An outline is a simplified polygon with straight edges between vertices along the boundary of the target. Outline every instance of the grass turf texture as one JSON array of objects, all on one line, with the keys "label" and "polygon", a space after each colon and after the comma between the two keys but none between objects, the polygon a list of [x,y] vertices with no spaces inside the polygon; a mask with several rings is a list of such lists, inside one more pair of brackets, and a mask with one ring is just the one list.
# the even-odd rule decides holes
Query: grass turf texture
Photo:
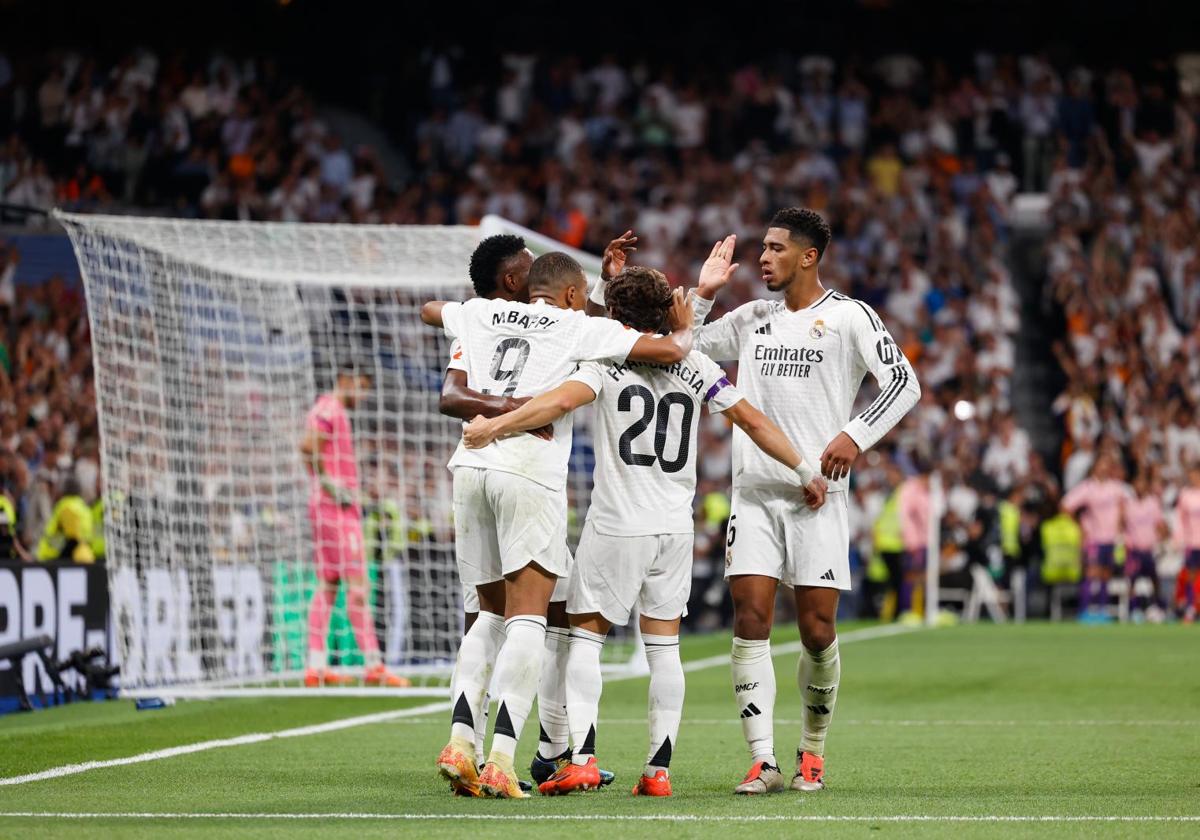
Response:
[{"label": "grass turf texture", "polygon": [[[431,768],[448,731],[448,711],[318,735],[234,747],[0,788],[0,812],[63,812],[458,815],[441,819],[204,819],[0,817],[0,836],[65,837],[100,831],[109,836],[153,837],[169,830],[176,836],[365,837],[405,835],[459,839],[469,835],[590,838],[633,836],[709,837],[750,832],[793,837],[808,828],[827,836],[1138,836],[1197,836],[1198,822],[906,822],[881,819],[900,816],[1191,816],[1200,814],[1200,637],[1194,627],[1035,625],[1021,627],[965,626],[873,639],[844,645],[842,689],[827,748],[827,791],[807,796],[793,792],[751,799],[730,795],[749,763],[731,696],[727,664],[689,673],[684,722],[671,771],[676,794],[671,800],[638,799],[628,793],[646,755],[646,680],[637,679],[606,685],[598,743],[600,762],[618,773],[614,785],[603,792],[511,802],[455,799]],[[307,698],[184,702],[164,710],[137,712],[130,701],[78,706],[0,718],[0,776],[11,776],[80,761],[118,757],[208,739],[282,729],[431,702],[427,700]],[[800,728],[794,654],[776,657],[779,691],[776,732],[780,761],[788,775]],[[685,638],[685,661],[728,652],[728,635]],[[536,745],[537,722],[530,719],[517,761],[526,767]],[[637,818],[667,814],[695,821],[639,822]],[[797,822],[822,817],[867,818],[857,822]],[[794,631],[777,633],[776,644],[795,639]],[[737,821],[757,817],[783,817],[780,822]]]}]

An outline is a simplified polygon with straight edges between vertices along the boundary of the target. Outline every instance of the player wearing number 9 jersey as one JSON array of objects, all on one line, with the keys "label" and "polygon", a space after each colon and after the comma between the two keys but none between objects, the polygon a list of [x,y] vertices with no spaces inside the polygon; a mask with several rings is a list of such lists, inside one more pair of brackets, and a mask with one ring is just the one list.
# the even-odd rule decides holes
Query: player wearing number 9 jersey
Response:
[{"label": "player wearing number 9 jersey", "polygon": [[[650,665],[650,743],[645,770],[634,793],[669,796],[668,768],[678,733],[684,691],[678,644],[679,623],[689,596],[693,550],[693,504],[696,488],[696,445],[700,408],[724,413],[770,456],[800,476],[800,487],[808,486],[808,505],[818,509],[824,501],[824,483],[774,424],[746,401],[713,361],[694,351],[681,362],[669,365],[648,365],[614,359],[583,363],[563,385],[502,416],[474,420],[463,433],[466,444],[482,454],[506,442],[503,436],[564,419],[574,408],[596,401],[596,463],[592,499],[570,583],[567,613],[572,626],[567,669],[567,710],[574,750],[571,762],[539,787],[543,793],[560,794],[599,785],[595,756],[598,704],[601,691],[600,652],[611,625],[625,623],[636,608]],[[661,329],[671,293],[665,277],[652,269],[630,266],[609,284],[606,294],[613,318],[645,334]],[[794,502],[804,507],[806,493],[797,488]]]},{"label": "player wearing number 9 jersey", "polygon": [[[556,423],[552,441],[522,434],[482,453],[458,449],[449,465],[455,473],[455,519],[460,568],[467,583],[482,587],[503,584],[506,619],[504,640],[494,657],[499,701],[487,765],[477,777],[472,758],[473,720],[477,718],[488,685],[463,677],[469,669],[461,669],[455,688],[464,715],[455,714],[450,741],[439,757],[438,770],[466,793],[503,797],[523,797],[512,765],[515,748],[536,691],[544,647],[547,606],[556,578],[567,573],[565,484],[571,444],[570,422]],[[463,303],[430,302],[422,308],[422,319],[462,341],[470,388],[486,393],[523,397],[560,385],[582,361],[604,358],[669,363],[681,361],[691,349],[691,312],[680,293],[673,298],[672,323],[678,330],[668,336],[644,336],[610,320],[585,316],[586,282],[580,265],[564,253],[549,253],[534,261],[528,276],[530,302],[473,299]],[[459,656],[475,648],[477,623],[465,637]]]}]

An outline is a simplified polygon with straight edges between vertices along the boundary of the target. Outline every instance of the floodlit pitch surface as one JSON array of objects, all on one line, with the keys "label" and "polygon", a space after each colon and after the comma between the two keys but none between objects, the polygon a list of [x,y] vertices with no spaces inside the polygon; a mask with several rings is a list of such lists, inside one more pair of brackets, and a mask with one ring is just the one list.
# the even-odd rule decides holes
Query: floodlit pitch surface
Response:
[{"label": "floodlit pitch surface", "polygon": [[[691,663],[685,717],[672,769],[675,796],[667,801],[635,798],[628,793],[646,755],[646,679],[606,684],[598,743],[600,763],[618,773],[615,785],[601,792],[521,801],[468,800],[452,797],[432,766],[448,732],[448,712],[429,700],[311,698],[190,701],[162,710],[137,712],[130,701],[83,705],[0,718],[0,837],[157,836],[428,837],[508,836],[572,838],[655,837],[931,836],[1200,837],[1200,628],[1179,626],[1089,626],[1032,624],[1022,627],[984,625],[894,633],[865,626],[843,627],[843,683],[827,751],[827,790],[814,796],[791,792],[759,798],[734,797],[730,792],[749,765],[729,685],[728,634],[688,638],[682,648]],[[777,746],[787,773],[800,729],[794,652],[778,656]],[[527,726],[518,761],[527,766],[538,733],[536,723]],[[777,633],[776,649],[796,640],[794,631]]]}]

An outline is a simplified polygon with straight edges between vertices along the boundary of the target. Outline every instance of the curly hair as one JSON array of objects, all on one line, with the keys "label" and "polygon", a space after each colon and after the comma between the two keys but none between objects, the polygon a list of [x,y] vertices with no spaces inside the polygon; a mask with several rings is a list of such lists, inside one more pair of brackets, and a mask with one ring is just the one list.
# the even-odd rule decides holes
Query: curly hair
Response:
[{"label": "curly hair", "polygon": [[504,264],[510,259],[527,249],[524,238],[510,234],[498,234],[483,239],[472,253],[469,266],[469,275],[477,295],[484,298],[490,297],[496,292]]},{"label": "curly hair", "polygon": [[613,318],[638,331],[660,331],[663,327],[667,312],[671,305],[672,295],[668,281],[663,273],[655,269],[639,266],[626,266],[618,275],[609,281],[605,291],[605,300]]},{"label": "curly hair", "polygon": [[830,226],[820,214],[808,208],[790,207],[777,211],[770,221],[767,227],[778,227],[788,229],[792,239],[800,240],[817,249],[819,261],[832,238]]}]

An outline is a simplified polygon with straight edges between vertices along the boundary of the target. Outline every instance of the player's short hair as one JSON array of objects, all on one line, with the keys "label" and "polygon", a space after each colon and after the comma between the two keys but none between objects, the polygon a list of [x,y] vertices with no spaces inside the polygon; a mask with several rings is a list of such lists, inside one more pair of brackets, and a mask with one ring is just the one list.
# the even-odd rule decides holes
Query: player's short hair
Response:
[{"label": "player's short hair", "polygon": [[511,234],[498,234],[487,237],[481,241],[472,254],[469,266],[469,275],[477,295],[484,298],[489,297],[495,293],[506,262],[526,250],[526,243],[522,237]]},{"label": "player's short hair", "polygon": [[582,266],[572,257],[562,252],[547,252],[533,261],[528,277],[528,285],[531,292],[537,291],[555,293],[568,286],[576,284],[584,277]]},{"label": "player's short hair", "polygon": [[355,364],[350,362],[344,362],[339,365],[335,376],[339,379],[344,378],[364,378],[371,379],[371,374],[368,370],[361,368]]},{"label": "player's short hair", "polygon": [[617,276],[609,281],[605,291],[605,301],[613,318],[638,331],[657,331],[662,328],[667,312],[671,305],[672,293],[667,279],[663,273],[651,268],[639,266],[626,266]]},{"label": "player's short hair", "polygon": [[817,249],[819,262],[832,237],[830,226],[822,216],[814,210],[798,207],[788,207],[776,212],[770,221],[768,227],[776,227],[788,229],[792,239],[805,241],[808,245]]}]

